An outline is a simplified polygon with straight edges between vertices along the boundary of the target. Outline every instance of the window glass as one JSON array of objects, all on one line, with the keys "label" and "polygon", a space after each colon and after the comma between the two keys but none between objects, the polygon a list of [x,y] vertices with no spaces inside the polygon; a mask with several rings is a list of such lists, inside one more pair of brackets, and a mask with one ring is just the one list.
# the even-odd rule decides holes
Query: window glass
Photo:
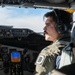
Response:
[{"label": "window glass", "polygon": [[43,30],[44,23],[43,20],[43,16],[46,12],[51,11],[49,9],[35,8],[37,9],[33,8],[26,8],[22,7],[20,8],[16,6],[17,7],[10,6],[6,6],[4,7],[0,7],[0,25],[4,26],[2,25],[7,26],[13,26],[15,28],[28,28],[33,30],[37,32],[42,32]]}]

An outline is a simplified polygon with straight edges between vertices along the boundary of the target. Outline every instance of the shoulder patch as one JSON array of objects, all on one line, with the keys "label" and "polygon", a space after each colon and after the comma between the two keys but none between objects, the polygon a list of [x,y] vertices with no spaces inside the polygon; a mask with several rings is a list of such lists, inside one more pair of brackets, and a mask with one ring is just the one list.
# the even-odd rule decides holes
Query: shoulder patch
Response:
[{"label": "shoulder patch", "polygon": [[39,55],[35,63],[35,65],[43,65],[45,61],[46,57],[45,55]]},{"label": "shoulder patch", "polygon": [[44,50],[48,50],[50,48],[47,47],[45,48],[44,49]]}]

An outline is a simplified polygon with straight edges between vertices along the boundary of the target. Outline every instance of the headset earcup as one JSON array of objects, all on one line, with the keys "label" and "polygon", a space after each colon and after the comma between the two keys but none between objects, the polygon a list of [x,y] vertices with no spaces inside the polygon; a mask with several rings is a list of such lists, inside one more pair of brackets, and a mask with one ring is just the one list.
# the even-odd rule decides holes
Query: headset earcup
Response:
[{"label": "headset earcup", "polygon": [[67,26],[63,23],[57,23],[57,24],[56,28],[57,32],[62,34],[67,31]]}]

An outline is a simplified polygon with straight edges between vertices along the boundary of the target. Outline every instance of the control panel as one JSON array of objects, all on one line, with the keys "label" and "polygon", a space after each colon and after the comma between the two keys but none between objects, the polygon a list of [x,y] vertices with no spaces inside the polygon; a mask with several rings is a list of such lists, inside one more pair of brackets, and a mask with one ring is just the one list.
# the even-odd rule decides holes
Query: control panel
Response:
[{"label": "control panel", "polygon": [[23,75],[23,68],[22,55],[21,51],[10,51],[10,71],[11,75]]},{"label": "control panel", "polygon": [[23,38],[21,37],[26,37],[30,34],[35,33],[33,31],[29,29],[25,29],[24,27],[24,29],[18,28],[9,27],[5,26],[0,26],[0,38],[10,38],[19,37]]},{"label": "control panel", "polygon": [[32,74],[34,72],[35,66],[34,64],[36,59],[38,55],[38,52],[36,51],[30,50],[26,48],[21,48],[9,46],[0,44],[0,75],[27,75],[31,73]]}]

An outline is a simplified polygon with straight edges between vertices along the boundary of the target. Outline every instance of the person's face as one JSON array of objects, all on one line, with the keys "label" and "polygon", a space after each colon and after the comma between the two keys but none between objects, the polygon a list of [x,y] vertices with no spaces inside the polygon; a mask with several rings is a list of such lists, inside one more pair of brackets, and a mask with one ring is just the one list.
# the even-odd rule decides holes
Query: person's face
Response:
[{"label": "person's face", "polygon": [[55,41],[58,37],[59,34],[58,33],[56,30],[56,23],[53,19],[52,17],[46,17],[45,20],[45,25],[43,29],[44,31],[45,40],[51,41]]}]

